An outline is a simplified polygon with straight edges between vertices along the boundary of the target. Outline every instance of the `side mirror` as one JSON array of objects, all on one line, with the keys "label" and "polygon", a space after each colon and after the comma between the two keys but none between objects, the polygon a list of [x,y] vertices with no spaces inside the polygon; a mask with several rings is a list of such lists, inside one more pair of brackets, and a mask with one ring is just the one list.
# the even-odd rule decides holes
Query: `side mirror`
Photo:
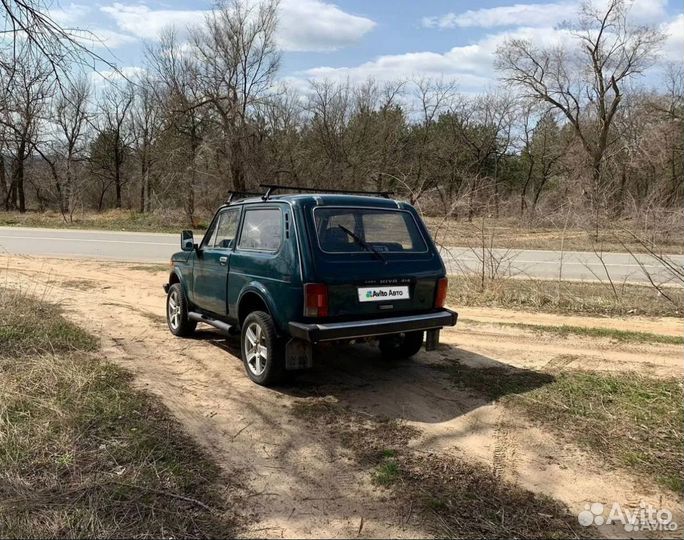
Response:
[{"label": "side mirror", "polygon": [[193,232],[190,230],[185,230],[181,232],[181,251],[193,251],[195,248]]}]

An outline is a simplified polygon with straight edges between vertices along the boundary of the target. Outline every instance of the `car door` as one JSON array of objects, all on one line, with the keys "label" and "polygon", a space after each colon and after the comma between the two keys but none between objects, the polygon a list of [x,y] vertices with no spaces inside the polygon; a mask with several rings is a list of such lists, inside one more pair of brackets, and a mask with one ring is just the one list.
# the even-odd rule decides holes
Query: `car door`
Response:
[{"label": "car door", "polygon": [[223,317],[227,315],[227,294],[230,260],[233,251],[240,217],[241,207],[230,207],[221,211],[216,218],[213,230],[206,236],[195,259],[193,277],[193,302],[201,309]]}]

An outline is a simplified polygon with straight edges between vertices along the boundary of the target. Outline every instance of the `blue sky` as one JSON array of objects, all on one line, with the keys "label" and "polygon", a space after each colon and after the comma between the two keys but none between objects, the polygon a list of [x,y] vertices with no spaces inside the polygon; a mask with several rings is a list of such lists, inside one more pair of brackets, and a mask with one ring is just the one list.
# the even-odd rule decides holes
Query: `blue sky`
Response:
[{"label": "blue sky", "polygon": [[[456,79],[463,91],[477,91],[496,85],[496,74],[492,68],[493,53],[503,40],[510,36],[529,37],[547,44],[561,41],[568,36],[558,28],[558,23],[572,17],[580,0],[521,1],[491,0],[338,0],[281,0],[278,39],[284,50],[280,78],[298,81],[314,78],[387,80],[407,77],[436,76]],[[164,26],[173,25],[182,33],[188,25],[201,24],[205,11],[212,8],[212,2],[205,0],[118,0],[93,2],[76,0],[55,4],[51,12],[58,21],[67,26],[86,29],[101,37],[110,52],[102,50],[103,55],[114,55],[119,66],[132,69],[143,65],[143,42],[154,42]],[[631,0],[632,21],[659,25],[669,36],[664,46],[662,61],[682,62],[684,51],[684,17],[681,0]],[[608,0],[593,0],[597,5]]]}]

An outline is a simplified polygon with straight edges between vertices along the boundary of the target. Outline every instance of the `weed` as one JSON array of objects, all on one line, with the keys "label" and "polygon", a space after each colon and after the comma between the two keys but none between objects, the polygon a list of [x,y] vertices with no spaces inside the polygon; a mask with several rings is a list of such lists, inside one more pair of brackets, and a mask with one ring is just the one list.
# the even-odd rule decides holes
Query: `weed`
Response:
[{"label": "weed", "polygon": [[525,279],[501,278],[494,280],[487,280],[484,289],[478,276],[449,276],[448,303],[454,307],[465,306],[481,306],[563,314],[618,315],[670,316],[682,317],[683,313],[681,307],[684,303],[684,290],[673,288],[670,293],[677,305],[668,301],[652,287],[636,285],[622,285],[619,289],[619,302],[608,285],[597,283],[564,281],[560,285],[553,281]]},{"label": "weed", "polygon": [[[97,342],[89,334],[64,319],[56,307],[12,291],[2,290],[2,320],[0,331],[0,537],[231,537],[238,519],[226,502],[225,481],[219,469],[185,433],[156,399],[132,388],[130,373],[96,358],[93,352]],[[227,486],[237,487],[236,479]]]},{"label": "weed", "polygon": [[386,487],[393,485],[399,478],[401,473],[397,461],[393,458],[384,458],[381,464],[377,466],[373,476],[373,481],[377,484]]},{"label": "weed", "polygon": [[514,323],[501,321],[482,323],[473,320],[465,319],[461,319],[461,322],[466,322],[470,324],[495,324],[499,326],[509,327],[541,333],[548,333],[563,337],[572,335],[584,337],[609,339],[620,342],[629,342],[652,343],[668,344],[679,345],[684,344],[684,337],[650,333],[648,332],[629,331],[617,329],[601,327],[588,327],[568,325],[542,325],[522,323]]}]

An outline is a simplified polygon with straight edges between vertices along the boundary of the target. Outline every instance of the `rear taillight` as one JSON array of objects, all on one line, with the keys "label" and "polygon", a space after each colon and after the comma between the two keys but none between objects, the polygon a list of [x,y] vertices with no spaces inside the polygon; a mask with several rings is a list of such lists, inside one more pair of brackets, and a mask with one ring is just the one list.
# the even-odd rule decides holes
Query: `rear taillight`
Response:
[{"label": "rear taillight", "polygon": [[445,304],[447,295],[448,284],[448,280],[445,276],[444,278],[440,278],[437,282],[437,288],[435,297],[434,308],[443,308]]},{"label": "rear taillight", "polygon": [[308,283],[304,285],[304,298],[305,302],[304,309],[304,316],[309,317],[328,317],[328,290],[327,285],[318,283]]}]

